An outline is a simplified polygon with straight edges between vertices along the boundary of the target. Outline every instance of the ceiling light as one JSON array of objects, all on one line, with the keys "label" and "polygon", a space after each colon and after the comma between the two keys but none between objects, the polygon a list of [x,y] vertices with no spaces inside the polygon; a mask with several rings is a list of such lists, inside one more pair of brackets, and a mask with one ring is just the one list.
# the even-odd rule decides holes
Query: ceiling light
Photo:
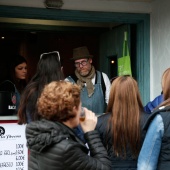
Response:
[{"label": "ceiling light", "polygon": [[64,4],[62,0],[45,0],[45,3],[44,1],[46,8],[51,8],[60,9],[63,5]]}]

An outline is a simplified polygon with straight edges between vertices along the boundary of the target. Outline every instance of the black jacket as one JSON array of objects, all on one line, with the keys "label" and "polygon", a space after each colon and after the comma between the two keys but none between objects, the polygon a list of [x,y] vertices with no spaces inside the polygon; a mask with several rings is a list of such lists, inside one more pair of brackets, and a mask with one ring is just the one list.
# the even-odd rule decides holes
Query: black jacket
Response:
[{"label": "black jacket", "polygon": [[[130,150],[127,150],[127,155],[126,159],[120,158],[122,157],[117,157],[114,153],[112,148],[113,144],[112,145],[113,141],[112,136],[110,134],[110,128],[108,131],[109,120],[112,114],[108,113],[103,115],[99,117],[98,118],[98,122],[96,128],[99,131],[102,141],[108,152],[108,154],[111,160],[112,165],[112,169],[115,170],[133,170],[137,169],[137,159],[133,158],[132,154]],[[149,115],[150,114],[142,113],[141,120],[141,130],[146,120]],[[141,136],[142,140],[140,141],[144,142],[143,141],[146,133],[147,132],[143,131]]]},{"label": "black jacket", "polygon": [[75,136],[74,131],[63,124],[58,122],[53,122],[45,120],[32,122],[26,126],[26,131],[27,145],[30,150],[29,161],[29,170],[110,170],[110,161],[106,151],[102,144],[97,131],[92,131],[85,134],[85,137],[87,141],[88,145],[90,149],[90,157],[88,154],[89,150],[87,148],[81,140]]}]

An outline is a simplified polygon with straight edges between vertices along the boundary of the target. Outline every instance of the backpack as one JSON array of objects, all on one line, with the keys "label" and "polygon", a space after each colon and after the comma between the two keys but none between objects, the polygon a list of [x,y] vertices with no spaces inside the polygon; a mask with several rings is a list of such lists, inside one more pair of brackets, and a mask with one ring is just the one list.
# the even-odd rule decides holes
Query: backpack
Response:
[{"label": "backpack", "polygon": [[15,86],[11,81],[7,80],[5,81],[0,84],[0,115],[2,116],[9,115],[13,115],[16,111],[16,99]]}]

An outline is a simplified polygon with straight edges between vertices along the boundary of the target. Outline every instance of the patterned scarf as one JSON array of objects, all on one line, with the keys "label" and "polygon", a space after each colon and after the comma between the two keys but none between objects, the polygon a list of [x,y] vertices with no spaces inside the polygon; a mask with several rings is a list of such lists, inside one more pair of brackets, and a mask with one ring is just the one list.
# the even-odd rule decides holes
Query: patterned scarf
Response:
[{"label": "patterned scarf", "polygon": [[89,76],[84,77],[80,75],[77,71],[78,70],[75,70],[75,74],[77,77],[78,78],[77,83],[81,88],[82,89],[83,88],[85,83],[86,83],[88,95],[88,97],[91,97],[94,92],[94,86],[92,82],[93,77],[94,79],[95,73],[95,69],[93,65],[92,68],[88,75]]}]

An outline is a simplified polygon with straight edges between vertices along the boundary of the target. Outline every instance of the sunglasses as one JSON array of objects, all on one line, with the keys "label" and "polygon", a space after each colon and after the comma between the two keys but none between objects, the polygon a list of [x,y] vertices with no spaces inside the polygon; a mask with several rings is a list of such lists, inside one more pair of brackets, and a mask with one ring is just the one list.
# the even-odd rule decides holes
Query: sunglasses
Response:
[{"label": "sunglasses", "polygon": [[60,60],[60,55],[58,51],[51,51],[53,52],[43,53],[40,55],[40,61],[44,55],[51,54],[57,54],[58,56],[59,62]]}]

